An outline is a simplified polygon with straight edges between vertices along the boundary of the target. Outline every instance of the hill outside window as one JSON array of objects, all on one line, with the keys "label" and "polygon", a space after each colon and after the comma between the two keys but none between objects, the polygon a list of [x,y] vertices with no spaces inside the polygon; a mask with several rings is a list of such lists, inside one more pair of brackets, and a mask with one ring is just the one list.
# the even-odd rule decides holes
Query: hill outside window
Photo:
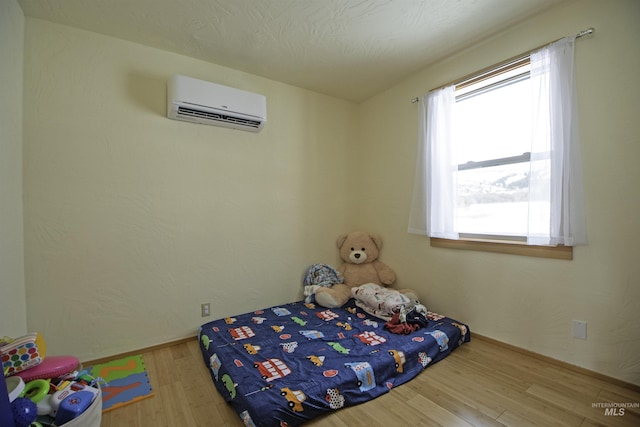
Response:
[{"label": "hill outside window", "polygon": [[460,83],[431,91],[420,99],[420,140],[409,233],[429,235],[433,242],[441,239],[498,242],[531,246],[570,246],[587,243],[584,215],[582,179],[573,65],[573,49],[575,37],[567,37],[529,54],[476,75]]}]

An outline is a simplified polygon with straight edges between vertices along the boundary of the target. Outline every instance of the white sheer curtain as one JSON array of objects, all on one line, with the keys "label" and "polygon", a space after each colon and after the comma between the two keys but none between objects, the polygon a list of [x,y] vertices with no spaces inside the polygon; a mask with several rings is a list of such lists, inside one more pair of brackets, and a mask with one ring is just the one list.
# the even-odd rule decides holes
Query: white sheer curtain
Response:
[{"label": "white sheer curtain", "polygon": [[[563,244],[569,246],[587,243],[584,214],[580,151],[578,133],[577,109],[573,63],[573,48],[576,37],[567,37],[531,54],[531,84],[534,102],[529,201],[528,244],[547,245]],[[451,239],[459,239],[456,221],[456,174],[457,166],[454,143],[454,108],[455,102],[454,85],[428,93],[420,99],[419,130],[419,142],[413,198],[408,230],[411,233]]]},{"label": "white sheer curtain", "polygon": [[[532,169],[530,175],[529,232],[527,239],[529,244],[555,245],[560,244],[571,246],[587,243],[586,227],[584,212],[583,187],[579,139],[577,105],[574,71],[574,51],[575,37],[566,37],[531,54],[531,80],[533,107]],[[541,195],[548,200],[548,204],[539,204]],[[540,170],[541,166],[546,169],[546,173]]]},{"label": "white sheer curtain", "polygon": [[413,199],[408,231],[414,234],[426,234],[432,237],[455,239],[459,238],[456,225],[456,177],[457,165],[453,139],[453,117],[455,100],[454,85],[445,88],[433,91],[421,97],[419,104],[419,144],[415,178]]}]

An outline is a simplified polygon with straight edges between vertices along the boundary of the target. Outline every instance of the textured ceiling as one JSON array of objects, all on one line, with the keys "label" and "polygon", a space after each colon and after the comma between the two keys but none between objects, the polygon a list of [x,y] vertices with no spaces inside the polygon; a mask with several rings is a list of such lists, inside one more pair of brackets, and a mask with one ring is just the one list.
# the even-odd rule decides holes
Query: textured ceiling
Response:
[{"label": "textured ceiling", "polygon": [[405,77],[429,64],[564,0],[18,0],[25,15],[92,31],[178,53],[341,98],[358,102],[390,87]]}]

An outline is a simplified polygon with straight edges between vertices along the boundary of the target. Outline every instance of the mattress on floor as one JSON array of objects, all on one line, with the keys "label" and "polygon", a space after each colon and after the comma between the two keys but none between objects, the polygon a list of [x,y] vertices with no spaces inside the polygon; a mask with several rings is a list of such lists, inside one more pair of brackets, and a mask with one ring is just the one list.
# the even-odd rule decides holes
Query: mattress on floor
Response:
[{"label": "mattress on floor", "polygon": [[384,328],[385,321],[370,315],[355,305],[355,300],[350,300],[344,307],[330,309],[302,302],[295,302],[212,321],[201,326],[199,336],[202,354],[217,390],[234,408],[246,425],[266,427],[296,426],[319,415],[373,399],[410,380],[430,365],[446,357],[457,347],[470,340],[470,331],[467,325],[448,317],[429,312],[427,326],[407,335],[394,334]]}]

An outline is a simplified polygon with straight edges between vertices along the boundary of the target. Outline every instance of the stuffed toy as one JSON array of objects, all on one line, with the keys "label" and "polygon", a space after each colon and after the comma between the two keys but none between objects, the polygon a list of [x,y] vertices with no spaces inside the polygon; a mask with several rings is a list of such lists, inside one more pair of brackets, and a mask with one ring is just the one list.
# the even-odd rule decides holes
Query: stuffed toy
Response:
[{"label": "stuffed toy", "polygon": [[331,266],[326,264],[314,264],[308,268],[303,282],[305,301],[305,303],[313,303],[315,300],[315,294],[320,287],[331,287],[336,284],[343,283],[344,280],[338,271]]},{"label": "stuffed toy", "polygon": [[315,298],[316,302],[322,306],[329,308],[339,307],[345,304],[351,296],[351,288],[368,283],[373,283],[383,286],[388,286],[394,284],[396,277],[394,271],[384,263],[378,260],[379,252],[382,246],[382,241],[377,234],[361,232],[352,232],[338,237],[337,242],[341,257],[344,262],[337,270],[344,279],[344,283],[337,283],[330,287],[321,287],[316,289]]}]

